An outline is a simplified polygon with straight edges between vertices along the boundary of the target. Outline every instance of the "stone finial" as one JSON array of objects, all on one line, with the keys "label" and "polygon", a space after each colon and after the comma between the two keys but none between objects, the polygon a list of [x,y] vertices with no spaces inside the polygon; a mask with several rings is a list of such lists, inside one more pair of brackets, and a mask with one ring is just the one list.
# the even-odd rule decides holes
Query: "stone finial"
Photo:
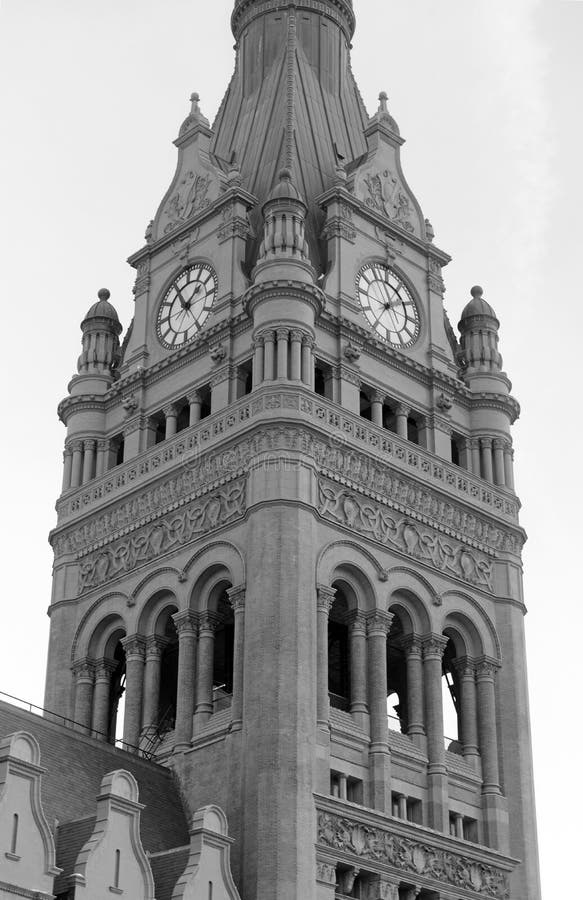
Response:
[{"label": "stone finial", "polygon": [[184,121],[180,129],[180,135],[182,135],[199,125],[209,128],[210,126],[209,120],[203,115],[199,105],[200,97],[197,92],[193,92],[190,97],[191,107],[189,115]]},{"label": "stone finial", "polygon": [[390,112],[388,106],[388,96],[386,92],[383,91],[379,93],[379,106],[377,111],[370,123],[382,124],[390,131],[397,135],[401,135],[397,124]]},{"label": "stone finial", "polygon": [[474,285],[470,292],[472,298],[462,312],[458,328],[460,332],[460,350],[457,355],[459,364],[465,378],[472,375],[481,374],[497,374],[501,372],[502,366],[502,357],[498,350],[498,338],[499,322],[491,305],[484,299],[482,286]]},{"label": "stone finial", "polygon": [[108,301],[111,295],[109,290],[106,288],[100,288],[97,295],[99,300],[106,301]]}]

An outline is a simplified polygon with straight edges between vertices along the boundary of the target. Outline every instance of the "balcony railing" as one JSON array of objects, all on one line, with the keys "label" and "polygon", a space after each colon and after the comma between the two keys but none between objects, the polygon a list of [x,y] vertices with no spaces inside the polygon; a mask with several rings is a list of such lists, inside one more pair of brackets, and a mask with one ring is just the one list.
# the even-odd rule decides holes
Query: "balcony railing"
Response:
[{"label": "balcony railing", "polygon": [[384,874],[399,878],[402,882],[442,892],[462,891],[464,897],[498,900],[509,900],[509,876],[518,861],[489,848],[445,835],[428,828],[370,810],[333,798],[315,795],[317,822],[317,851],[319,860],[335,865],[339,863],[344,867],[358,867],[361,873]]}]

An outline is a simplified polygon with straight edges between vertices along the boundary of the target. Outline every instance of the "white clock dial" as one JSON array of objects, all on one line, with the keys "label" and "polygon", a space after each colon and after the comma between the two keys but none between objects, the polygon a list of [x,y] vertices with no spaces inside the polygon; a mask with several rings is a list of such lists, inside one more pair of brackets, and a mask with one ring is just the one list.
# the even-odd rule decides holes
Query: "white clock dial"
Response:
[{"label": "white clock dial", "polygon": [[164,296],[158,313],[157,328],[159,339],[164,346],[170,349],[179,348],[194,339],[202,327],[210,311],[217,292],[217,275],[207,263],[196,263],[184,270],[174,281]]},{"label": "white clock dial", "polygon": [[393,346],[400,348],[410,347],[418,338],[420,327],[419,316],[415,302],[410,292],[394,270],[384,264],[368,264],[362,267],[357,277],[357,295],[363,311],[370,324],[381,338]]}]

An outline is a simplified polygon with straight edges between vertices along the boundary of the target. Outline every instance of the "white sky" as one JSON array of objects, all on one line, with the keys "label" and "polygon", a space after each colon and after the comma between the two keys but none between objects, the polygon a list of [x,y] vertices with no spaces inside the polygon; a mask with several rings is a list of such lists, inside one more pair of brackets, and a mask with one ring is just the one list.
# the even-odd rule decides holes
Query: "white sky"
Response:
[{"label": "white sky", "polygon": [[[575,510],[582,500],[579,468],[581,429],[575,392],[582,350],[581,277],[581,86],[583,82],[583,2],[572,0],[354,0],[358,21],[352,65],[370,115],[376,110],[378,91],[387,90],[391,109],[407,142],[402,156],[405,175],[436,231],[436,243],[455,257],[445,272],[447,308],[455,325],[473,284],[480,283],[501,321],[501,350],[523,412],[515,431],[517,484],[529,541],[524,552],[530,680],[543,889],[546,898],[570,895],[576,882],[564,861],[578,859],[577,827],[583,798],[576,764],[581,762],[581,701],[573,686],[581,681],[576,643],[582,623],[580,579],[575,565],[582,543]],[[80,352],[80,321],[101,287],[107,286],[125,326],[131,317],[133,277],[124,259],[142,244],[144,231],[173,175],[177,152],[171,142],[187,112],[190,92],[200,91],[202,109],[212,121],[232,71],[231,0],[202,3],[191,0],[0,0],[0,209],[0,295],[3,306],[4,473],[3,595],[0,607],[0,690],[42,704],[51,561],[46,535],[55,522],[54,503],[60,488],[64,429],[55,416]]]}]

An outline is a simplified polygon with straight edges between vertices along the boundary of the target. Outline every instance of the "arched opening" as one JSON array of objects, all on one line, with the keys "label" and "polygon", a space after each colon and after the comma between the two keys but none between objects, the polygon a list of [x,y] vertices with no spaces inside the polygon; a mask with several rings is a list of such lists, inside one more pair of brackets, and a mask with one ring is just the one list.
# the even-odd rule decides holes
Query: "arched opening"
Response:
[{"label": "arched opening", "polygon": [[418,445],[420,442],[419,436],[420,430],[418,419],[412,415],[407,416],[407,439],[411,442]]},{"label": "arched opening", "polygon": [[119,636],[113,638],[110,642],[114,647],[111,657],[114,661],[115,667],[112,672],[109,697],[107,742],[114,743],[123,736],[125,705],[126,661],[125,651]]},{"label": "arched opening", "polygon": [[214,712],[230,707],[233,689],[234,622],[233,612],[226,592],[223,588],[217,602],[217,615],[220,621],[215,630],[214,643],[213,674],[213,708]]},{"label": "arched opening", "polygon": [[169,609],[164,615],[163,628],[163,638],[165,642],[161,655],[160,666],[160,685],[157,711],[155,721],[159,733],[163,733],[174,728],[176,715],[178,672],[178,658],[179,648],[177,631],[172,616],[173,609]]},{"label": "arched opening", "polygon": [[387,712],[389,729],[407,734],[408,726],[407,679],[406,659],[402,646],[402,640],[404,636],[403,626],[398,614],[395,614],[387,638]]},{"label": "arched opening", "polygon": [[329,698],[331,707],[348,711],[350,710],[351,691],[350,678],[350,650],[349,633],[347,618],[349,610],[348,603],[343,589],[336,584],[336,595],[328,618],[328,684]]},{"label": "arched opening", "polygon": [[461,733],[460,720],[461,713],[460,704],[460,691],[458,675],[454,663],[457,653],[452,639],[449,637],[442,659],[442,690],[445,745],[450,752],[462,753],[460,738]]}]

